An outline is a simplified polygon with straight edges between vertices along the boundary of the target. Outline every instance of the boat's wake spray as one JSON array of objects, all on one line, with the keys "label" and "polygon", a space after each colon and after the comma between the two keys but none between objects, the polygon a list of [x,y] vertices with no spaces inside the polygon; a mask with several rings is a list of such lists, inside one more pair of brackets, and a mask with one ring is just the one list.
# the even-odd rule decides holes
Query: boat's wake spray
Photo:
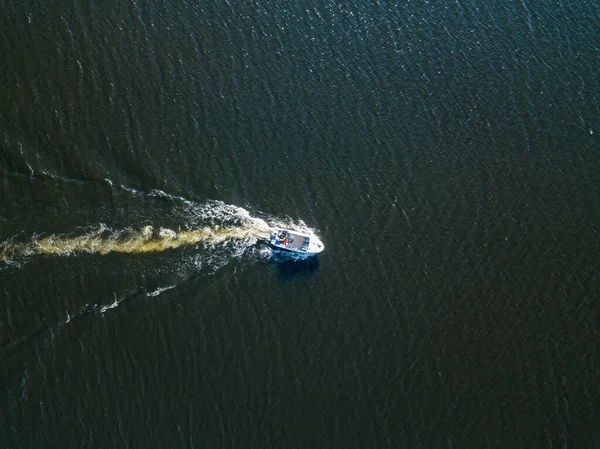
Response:
[{"label": "boat's wake spray", "polygon": [[254,245],[258,240],[268,237],[268,232],[252,227],[204,227],[199,229],[174,231],[166,228],[154,229],[150,226],[146,226],[139,230],[127,229],[116,231],[112,231],[102,225],[97,230],[78,236],[71,236],[53,235],[42,237],[34,237],[27,243],[17,243],[7,242],[0,246],[0,260],[7,261],[38,254],[43,255],[69,256],[84,253],[97,253],[103,255],[111,253],[143,253],[158,252],[181,247],[202,244],[213,246],[234,238]]},{"label": "boat's wake spray", "polygon": [[[201,245],[206,248],[215,247],[219,245],[234,244],[237,254],[261,240],[268,240],[272,227],[265,219],[254,217],[243,208],[218,202],[211,202],[199,205],[187,201],[188,210],[185,214],[185,221],[195,223],[197,227],[189,225],[182,229],[157,228],[147,225],[140,228],[129,228],[114,230],[102,224],[93,229],[89,229],[77,234],[34,235],[29,241],[19,242],[12,238],[0,244],[0,262],[9,263],[37,255],[58,256],[70,256],[87,253],[105,255],[111,253],[123,253],[128,254],[160,252],[187,246]],[[281,225],[280,220],[270,219],[273,226]],[[301,223],[295,227],[308,229]]]}]

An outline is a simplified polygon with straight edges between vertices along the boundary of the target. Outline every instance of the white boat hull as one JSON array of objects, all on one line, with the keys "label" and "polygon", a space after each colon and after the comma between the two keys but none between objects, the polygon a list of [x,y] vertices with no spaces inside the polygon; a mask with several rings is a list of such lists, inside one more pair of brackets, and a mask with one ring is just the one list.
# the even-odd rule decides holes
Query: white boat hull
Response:
[{"label": "white boat hull", "polygon": [[314,255],[324,251],[324,245],[316,236],[281,228],[275,228],[271,234],[268,242],[273,248],[305,255]]}]

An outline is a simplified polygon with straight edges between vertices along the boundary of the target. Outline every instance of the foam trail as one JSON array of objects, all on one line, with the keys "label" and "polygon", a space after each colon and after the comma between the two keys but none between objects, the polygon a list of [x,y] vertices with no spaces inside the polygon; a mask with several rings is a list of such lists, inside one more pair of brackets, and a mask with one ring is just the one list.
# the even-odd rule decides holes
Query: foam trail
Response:
[{"label": "foam trail", "polygon": [[72,237],[68,236],[54,235],[39,238],[34,236],[29,242],[23,243],[6,242],[0,246],[0,261],[8,262],[16,258],[37,255],[69,256],[84,253],[97,253],[103,255],[111,253],[126,253],[130,254],[158,252],[202,243],[212,246],[223,243],[232,239],[244,240],[254,243],[259,239],[268,237],[268,229],[251,226],[222,227],[217,226],[188,230],[175,231],[167,228],[161,228],[157,231],[150,226],[146,226],[139,230],[127,229],[119,231],[110,231],[102,225],[97,229],[84,235]]},{"label": "foam trail", "polygon": [[161,294],[166,291],[173,289],[177,287],[177,285],[169,285],[171,286],[161,287],[151,292],[147,292],[143,294],[148,297],[155,297]]},{"label": "foam trail", "polygon": [[[295,222],[288,217],[284,219],[257,212],[258,217],[252,215],[244,208],[212,200],[201,203],[197,203],[181,196],[169,194],[161,190],[144,191],[121,185],[116,186],[110,179],[104,179],[112,188],[125,190],[135,196],[140,195],[167,199],[173,202],[173,214],[181,219],[181,228],[175,229],[147,226],[114,230],[102,224],[95,228],[67,234],[34,234],[29,241],[23,241],[22,235],[14,236],[0,243],[0,262],[6,263],[0,269],[10,266],[19,267],[22,260],[38,255],[55,256],[71,256],[84,253],[105,255],[111,253],[124,253],[129,254],[159,252],[178,248],[184,246],[202,245],[212,247],[234,241],[233,245],[228,245],[227,254],[232,257],[238,256],[261,239],[267,239],[273,227],[283,227],[310,233],[315,233],[301,221]],[[76,180],[56,178],[68,182],[79,182]]]}]

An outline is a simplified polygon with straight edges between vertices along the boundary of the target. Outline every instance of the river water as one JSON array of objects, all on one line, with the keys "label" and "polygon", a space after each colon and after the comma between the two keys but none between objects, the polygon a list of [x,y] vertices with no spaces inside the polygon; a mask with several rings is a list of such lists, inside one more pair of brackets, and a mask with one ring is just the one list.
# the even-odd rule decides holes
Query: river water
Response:
[{"label": "river water", "polygon": [[[502,2],[468,0],[343,2],[138,0],[120,2],[7,0],[0,8],[0,446],[8,448],[134,447],[143,448],[387,447],[394,448],[590,448],[599,446],[600,150],[600,4],[595,1],[551,0]],[[273,226],[294,227],[320,236],[326,250],[316,258],[289,261],[260,242]]]}]

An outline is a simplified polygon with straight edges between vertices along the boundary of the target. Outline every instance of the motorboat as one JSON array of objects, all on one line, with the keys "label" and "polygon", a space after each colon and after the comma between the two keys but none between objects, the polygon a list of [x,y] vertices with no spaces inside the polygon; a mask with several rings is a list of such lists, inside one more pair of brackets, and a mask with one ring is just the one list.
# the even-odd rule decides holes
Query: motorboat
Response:
[{"label": "motorboat", "polygon": [[274,248],[308,255],[313,255],[322,252],[324,249],[324,245],[316,236],[300,232],[282,228],[274,228],[271,233],[268,243]]}]

